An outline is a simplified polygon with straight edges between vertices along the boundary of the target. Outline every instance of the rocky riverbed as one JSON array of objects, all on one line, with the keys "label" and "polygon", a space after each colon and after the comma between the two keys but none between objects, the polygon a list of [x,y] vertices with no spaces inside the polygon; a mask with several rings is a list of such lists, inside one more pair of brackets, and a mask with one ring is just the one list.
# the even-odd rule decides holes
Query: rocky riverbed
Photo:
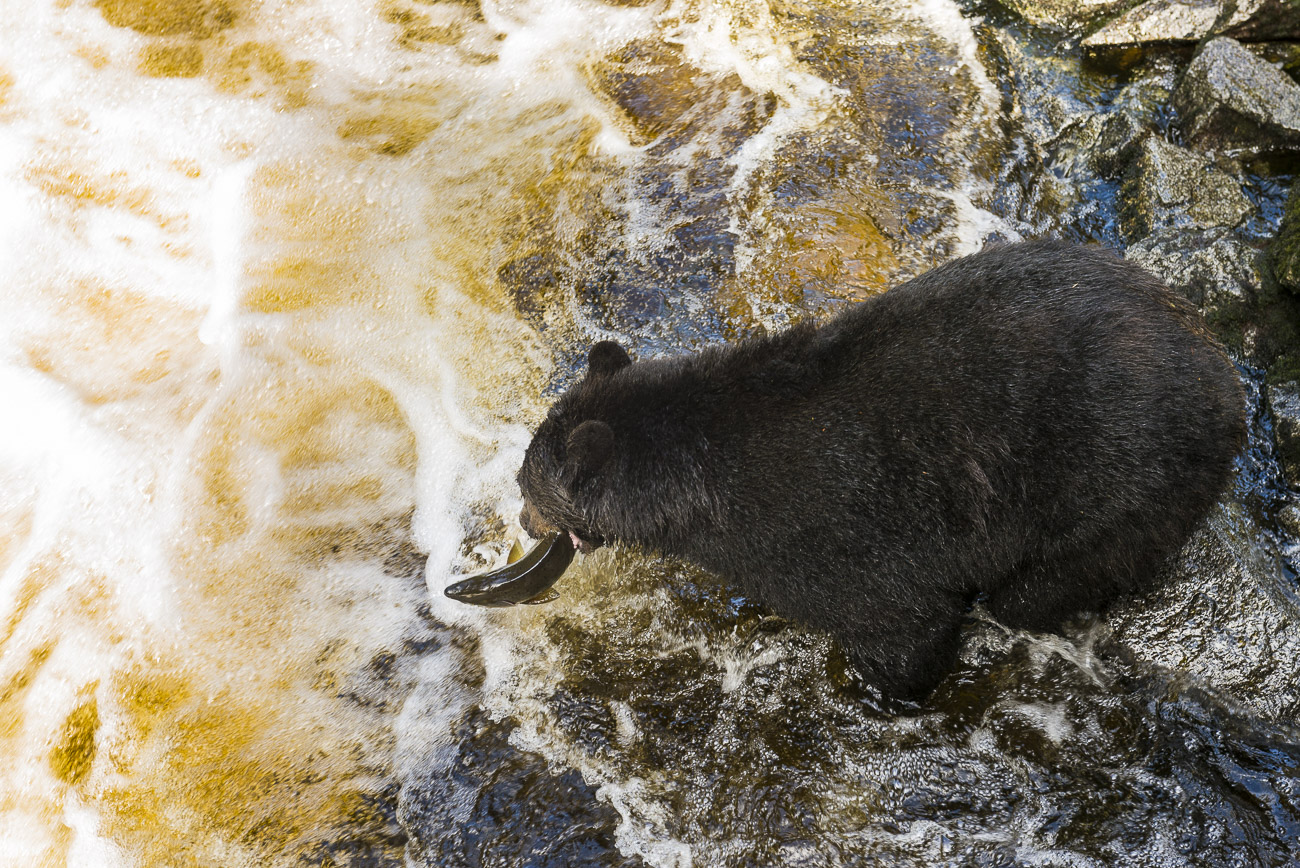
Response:
[{"label": "rocky riverbed", "polygon": [[[1280,457],[1292,481],[1300,477],[1300,390],[1300,196],[1286,197],[1300,159],[1300,7],[1282,0],[1250,0],[1238,3],[1209,0],[1092,3],[1007,0],[1005,11],[1038,29],[1039,39],[1052,32],[1080,50],[1074,55],[1081,69],[1113,74],[1118,85],[1113,98],[1085,109],[1048,100],[1031,108],[1033,121],[1026,126],[1045,176],[1069,180],[1083,197],[1087,190],[1104,195],[1115,184],[1117,223],[1112,239],[1128,248],[1126,254],[1162,276],[1198,305],[1218,336],[1243,362],[1264,371]],[[989,20],[1000,20],[1006,12],[982,7]],[[989,45],[1008,44],[995,37]]]}]

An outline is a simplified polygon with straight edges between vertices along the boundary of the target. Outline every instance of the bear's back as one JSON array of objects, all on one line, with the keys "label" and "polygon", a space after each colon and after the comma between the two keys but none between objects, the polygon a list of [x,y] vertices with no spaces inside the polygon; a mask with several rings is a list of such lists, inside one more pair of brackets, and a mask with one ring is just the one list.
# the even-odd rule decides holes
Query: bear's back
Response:
[{"label": "bear's back", "polygon": [[[734,387],[715,393],[711,436],[730,459],[727,492],[734,534],[749,516],[782,516],[749,539],[739,563],[711,562],[721,572],[777,575],[792,570],[832,575],[850,562],[881,575],[900,568],[925,583],[983,587],[1035,551],[1064,551],[1104,542],[1121,563],[1171,538],[1181,541],[1223,490],[1244,435],[1243,398],[1234,370],[1191,308],[1142,269],[1102,251],[1052,241],[1003,247],[950,263],[851,309],[818,329],[789,333],[769,342],[724,351],[711,363]],[[697,557],[718,546],[706,541]],[[772,389],[784,377],[791,389]]]}]

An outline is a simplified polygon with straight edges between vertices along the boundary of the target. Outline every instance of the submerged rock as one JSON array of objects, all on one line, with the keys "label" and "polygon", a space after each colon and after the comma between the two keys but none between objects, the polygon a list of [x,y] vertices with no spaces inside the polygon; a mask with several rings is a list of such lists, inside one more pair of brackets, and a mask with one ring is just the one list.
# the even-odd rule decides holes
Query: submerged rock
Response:
[{"label": "submerged rock", "polygon": [[1173,105],[1181,116],[1180,128],[1187,141],[1195,146],[1237,148],[1257,152],[1300,147],[1300,86],[1281,70],[1253,54],[1232,38],[1220,37],[1206,43],[1189,65],[1173,96]]},{"label": "submerged rock", "polygon": [[1107,113],[1094,113],[1069,122],[1051,144],[1052,161],[1057,164],[1075,166],[1081,162],[1098,175],[1113,179],[1120,175],[1126,163],[1132,159],[1136,145],[1149,128],[1127,111],[1120,110]]},{"label": "submerged rock", "polygon": [[1253,206],[1235,179],[1201,154],[1171,144],[1152,134],[1143,140],[1122,184],[1120,214],[1122,228],[1130,239],[1140,239],[1165,226],[1202,229],[1236,226],[1252,212]]},{"label": "submerged rock", "polygon": [[1300,38],[1300,6],[1282,0],[1148,0],[1124,13],[1084,39],[1081,44],[1086,48],[1102,49],[1151,43],[1192,43],[1217,33],[1247,40]]}]

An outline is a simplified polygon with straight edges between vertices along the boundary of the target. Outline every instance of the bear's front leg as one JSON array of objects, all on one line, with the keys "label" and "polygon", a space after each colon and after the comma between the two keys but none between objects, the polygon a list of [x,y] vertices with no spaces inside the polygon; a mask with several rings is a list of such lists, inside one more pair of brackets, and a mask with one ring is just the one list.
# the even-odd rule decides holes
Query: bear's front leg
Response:
[{"label": "bear's front leg", "polygon": [[966,608],[965,601],[945,598],[927,605],[874,602],[869,617],[864,617],[855,625],[836,631],[851,662],[855,664],[864,678],[889,698],[920,702],[926,699],[954,665],[960,646],[960,630]]}]

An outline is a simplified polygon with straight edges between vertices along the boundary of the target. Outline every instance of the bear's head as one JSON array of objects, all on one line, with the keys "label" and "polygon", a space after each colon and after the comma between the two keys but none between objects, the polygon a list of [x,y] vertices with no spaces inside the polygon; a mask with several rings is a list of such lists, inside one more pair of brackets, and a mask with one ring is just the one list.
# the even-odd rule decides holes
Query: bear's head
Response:
[{"label": "bear's head", "polygon": [[531,440],[517,478],[525,502],[519,521],[526,532],[537,538],[557,530],[569,533],[579,551],[590,551],[605,543],[596,509],[603,486],[603,471],[615,455],[615,434],[602,412],[611,410],[609,381],[632,361],[625,350],[613,341],[601,341],[590,348],[587,375],[557,400]]}]

